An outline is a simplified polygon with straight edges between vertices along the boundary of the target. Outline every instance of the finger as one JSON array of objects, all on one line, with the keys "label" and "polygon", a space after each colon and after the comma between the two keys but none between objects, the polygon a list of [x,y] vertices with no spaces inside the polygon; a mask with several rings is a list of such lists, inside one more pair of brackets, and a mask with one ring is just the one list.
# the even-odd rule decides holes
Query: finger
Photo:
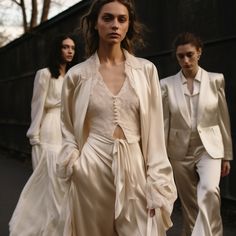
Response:
[{"label": "finger", "polygon": [[152,218],[155,214],[155,209],[151,209],[150,211],[150,215]]},{"label": "finger", "polygon": [[224,177],[228,175],[229,175],[230,171],[230,167],[229,166],[225,166],[222,170],[221,172],[221,176]]}]

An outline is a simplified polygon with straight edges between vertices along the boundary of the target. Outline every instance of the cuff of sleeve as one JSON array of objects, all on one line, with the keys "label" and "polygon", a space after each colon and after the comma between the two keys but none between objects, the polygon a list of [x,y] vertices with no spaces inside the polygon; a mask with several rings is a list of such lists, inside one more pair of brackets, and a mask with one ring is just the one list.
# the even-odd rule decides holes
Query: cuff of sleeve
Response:
[{"label": "cuff of sleeve", "polygon": [[232,151],[225,151],[224,157],[223,160],[229,160],[229,161],[233,160],[233,155]]},{"label": "cuff of sleeve", "polygon": [[[62,152],[62,155],[60,157],[61,162],[60,160],[56,165],[56,169],[57,175],[61,178],[66,179],[70,177],[72,175],[73,171],[73,166],[75,162],[79,157],[79,155],[80,155],[78,150],[74,150],[66,156],[65,157]],[[64,157],[66,158],[63,158]]]},{"label": "cuff of sleeve", "polygon": [[173,209],[173,204],[177,197],[176,189],[169,184],[164,184],[156,182],[152,182],[154,183],[147,183],[146,188],[146,192],[147,208],[149,209],[153,209],[160,208],[162,217],[165,228],[167,229],[172,226],[172,222],[170,217]]},{"label": "cuff of sleeve", "polygon": [[35,138],[31,138],[29,139],[30,143],[32,146],[40,143],[39,137],[33,137]]}]

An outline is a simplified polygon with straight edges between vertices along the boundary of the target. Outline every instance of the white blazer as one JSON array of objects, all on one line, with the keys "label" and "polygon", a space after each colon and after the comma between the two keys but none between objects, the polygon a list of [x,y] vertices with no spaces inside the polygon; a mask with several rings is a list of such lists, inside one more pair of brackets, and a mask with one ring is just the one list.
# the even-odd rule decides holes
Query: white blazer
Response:
[{"label": "white blazer", "polygon": [[[213,158],[222,158],[225,160],[232,160],[232,144],[230,128],[230,122],[224,89],[224,78],[223,74],[206,72],[203,68],[198,68],[203,71],[201,72],[202,77],[201,81],[199,98],[197,122],[197,130],[204,146],[209,155]],[[182,85],[181,76],[180,72],[175,75],[165,78],[160,81],[162,93],[165,130],[165,134],[168,156],[173,159],[183,159],[187,153],[191,132],[191,122]]]}]

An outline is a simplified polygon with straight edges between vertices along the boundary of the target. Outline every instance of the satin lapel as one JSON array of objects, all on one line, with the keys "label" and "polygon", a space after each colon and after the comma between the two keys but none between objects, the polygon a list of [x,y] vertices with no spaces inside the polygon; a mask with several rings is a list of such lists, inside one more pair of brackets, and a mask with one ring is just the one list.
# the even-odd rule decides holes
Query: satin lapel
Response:
[{"label": "satin lapel", "polygon": [[180,75],[180,73],[176,74],[174,79],[175,83],[175,88],[174,86],[175,92],[176,100],[181,114],[188,125],[190,128],[191,126],[191,121],[189,113],[187,107],[187,105],[185,97],[184,92]]},{"label": "satin lapel", "polygon": [[198,113],[197,122],[199,123],[203,114],[207,99],[205,98],[207,98],[209,94],[208,94],[210,90],[209,89],[209,77],[208,73],[204,70],[202,68],[201,81],[200,92],[199,96],[198,109]]}]

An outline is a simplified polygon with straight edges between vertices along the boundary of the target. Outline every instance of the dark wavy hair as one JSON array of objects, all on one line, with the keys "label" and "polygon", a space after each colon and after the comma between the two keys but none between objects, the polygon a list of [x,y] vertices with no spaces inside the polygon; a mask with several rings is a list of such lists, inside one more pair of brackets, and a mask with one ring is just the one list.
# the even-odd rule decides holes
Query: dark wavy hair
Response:
[{"label": "dark wavy hair", "polygon": [[137,17],[135,12],[134,1],[132,0],[94,0],[88,12],[81,18],[80,25],[80,32],[83,34],[85,42],[85,53],[87,57],[88,57],[95,53],[98,48],[99,42],[99,36],[95,26],[97,22],[98,16],[103,6],[108,3],[117,1],[122,4],[127,8],[129,15],[129,28],[125,38],[121,43],[121,47],[132,53],[134,52],[134,48],[143,47],[144,43],[142,36],[143,29],[143,25],[139,22],[138,23]]},{"label": "dark wavy hair", "polygon": [[66,71],[74,65],[78,63],[78,36],[73,34],[62,34],[64,35],[59,35],[55,37],[51,44],[50,49],[50,50],[47,62],[47,66],[49,69],[52,76],[52,78],[58,78],[60,74],[59,69],[62,62],[61,49],[62,51],[62,43],[64,40],[69,38],[70,39],[74,42],[75,46],[75,53],[73,59],[70,63],[67,63],[66,70]]},{"label": "dark wavy hair", "polygon": [[178,46],[187,44],[191,44],[197,48],[198,49],[203,48],[203,43],[200,37],[194,34],[195,33],[188,32],[185,32],[178,34],[174,40],[173,45],[173,46],[175,53]]}]

